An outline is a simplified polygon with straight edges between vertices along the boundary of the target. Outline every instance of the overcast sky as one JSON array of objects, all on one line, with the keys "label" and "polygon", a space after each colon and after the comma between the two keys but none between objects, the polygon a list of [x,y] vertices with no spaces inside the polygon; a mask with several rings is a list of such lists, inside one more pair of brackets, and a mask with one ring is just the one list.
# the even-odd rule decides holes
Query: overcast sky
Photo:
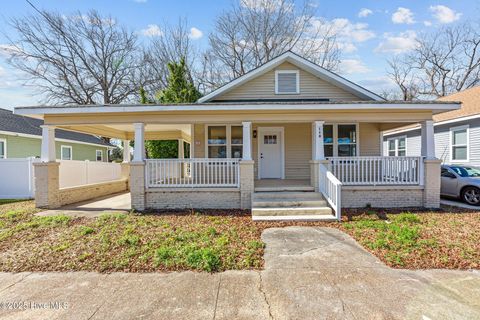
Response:
[{"label": "overcast sky", "polygon": [[[326,19],[339,29],[339,39],[342,50],[341,74],[373,91],[378,92],[392,85],[386,77],[386,59],[394,55],[410,50],[416,36],[420,33],[449,24],[460,23],[466,20],[480,21],[480,0],[434,1],[422,0],[400,1],[390,0],[386,1],[374,0],[365,1],[355,0],[316,0],[317,16]],[[86,11],[93,8],[106,15],[110,15],[136,32],[144,39],[161,35],[163,22],[174,23],[180,18],[187,18],[192,37],[199,46],[206,46],[214,18],[230,6],[233,0],[109,0],[30,0],[39,8],[57,11],[66,15],[72,14],[77,10]],[[19,80],[19,73],[6,64],[5,57],[0,50],[0,107],[11,109],[16,106],[25,105],[34,105],[40,103],[40,97],[33,95],[31,88],[25,88]],[[5,35],[15,37],[8,25],[8,19],[33,13],[33,9],[23,0],[3,1],[0,11],[0,29],[5,33],[0,35],[0,48],[8,43]]]}]

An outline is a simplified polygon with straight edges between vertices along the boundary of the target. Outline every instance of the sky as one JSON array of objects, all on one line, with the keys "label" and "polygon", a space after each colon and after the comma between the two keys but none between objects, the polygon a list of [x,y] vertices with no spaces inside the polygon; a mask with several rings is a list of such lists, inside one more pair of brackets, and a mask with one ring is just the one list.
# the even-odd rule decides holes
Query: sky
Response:
[{"label": "sky", "polygon": [[[338,30],[338,39],[342,54],[339,74],[379,94],[384,89],[392,88],[393,85],[386,75],[387,67],[387,59],[412,49],[415,37],[424,32],[428,32],[443,26],[470,21],[480,22],[480,0],[447,0],[443,1],[417,0],[404,1],[390,0],[313,0],[316,7],[316,18],[328,21]],[[74,14],[77,10],[84,11],[95,9],[105,15],[110,15],[146,40],[150,37],[161,35],[161,26],[167,23],[176,23],[181,18],[187,19],[191,37],[199,47],[206,47],[208,43],[208,35],[212,30],[215,17],[231,7],[233,0],[72,0],[30,0],[38,8],[56,11],[66,15]],[[34,11],[25,0],[12,0],[2,2],[0,14],[0,108],[12,109],[16,106],[41,104],[41,96],[35,95],[33,89],[22,84],[20,73],[7,64],[5,53],[1,51],[2,46],[8,45],[8,37],[15,38],[15,34],[8,24],[9,19],[30,14]]]}]

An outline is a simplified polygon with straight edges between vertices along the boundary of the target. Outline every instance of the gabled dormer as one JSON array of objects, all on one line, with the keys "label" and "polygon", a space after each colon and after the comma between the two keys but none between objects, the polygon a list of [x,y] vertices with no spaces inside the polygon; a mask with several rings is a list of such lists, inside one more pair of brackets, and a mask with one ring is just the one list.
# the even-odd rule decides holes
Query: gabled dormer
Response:
[{"label": "gabled dormer", "polygon": [[303,58],[291,52],[287,52],[221,87],[202,98],[197,102],[242,102],[263,101],[267,102],[280,101],[382,101],[383,98],[356,84]]}]

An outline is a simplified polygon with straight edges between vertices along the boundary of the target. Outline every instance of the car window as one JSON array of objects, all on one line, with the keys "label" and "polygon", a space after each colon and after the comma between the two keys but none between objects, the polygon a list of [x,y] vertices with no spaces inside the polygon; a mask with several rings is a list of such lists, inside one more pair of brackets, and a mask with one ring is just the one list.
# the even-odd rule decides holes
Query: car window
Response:
[{"label": "car window", "polygon": [[450,176],[451,174],[447,168],[441,168],[441,176],[446,177]]},{"label": "car window", "polygon": [[452,166],[451,169],[452,170],[460,176],[463,177],[480,177],[480,169],[478,168],[472,167],[468,167]]}]

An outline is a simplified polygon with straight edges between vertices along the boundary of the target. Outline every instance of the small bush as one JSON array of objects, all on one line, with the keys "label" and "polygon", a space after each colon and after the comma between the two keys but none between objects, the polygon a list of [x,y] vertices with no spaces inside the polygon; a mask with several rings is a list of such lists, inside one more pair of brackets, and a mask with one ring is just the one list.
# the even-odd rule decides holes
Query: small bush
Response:
[{"label": "small bush", "polygon": [[128,235],[125,235],[118,240],[118,242],[120,245],[137,246],[140,240],[140,238],[136,235],[126,234]]},{"label": "small bush", "polygon": [[411,213],[404,213],[394,216],[393,219],[394,221],[400,223],[409,223],[416,224],[421,222],[420,218],[416,215]]},{"label": "small bush", "polygon": [[79,234],[84,236],[87,235],[92,234],[95,230],[93,228],[86,226],[80,226],[79,229]]},{"label": "small bush", "polygon": [[199,249],[194,249],[190,251],[187,255],[186,260],[187,265],[192,268],[209,272],[213,272],[218,270],[220,266],[221,262],[219,254],[210,248],[203,248]]}]

